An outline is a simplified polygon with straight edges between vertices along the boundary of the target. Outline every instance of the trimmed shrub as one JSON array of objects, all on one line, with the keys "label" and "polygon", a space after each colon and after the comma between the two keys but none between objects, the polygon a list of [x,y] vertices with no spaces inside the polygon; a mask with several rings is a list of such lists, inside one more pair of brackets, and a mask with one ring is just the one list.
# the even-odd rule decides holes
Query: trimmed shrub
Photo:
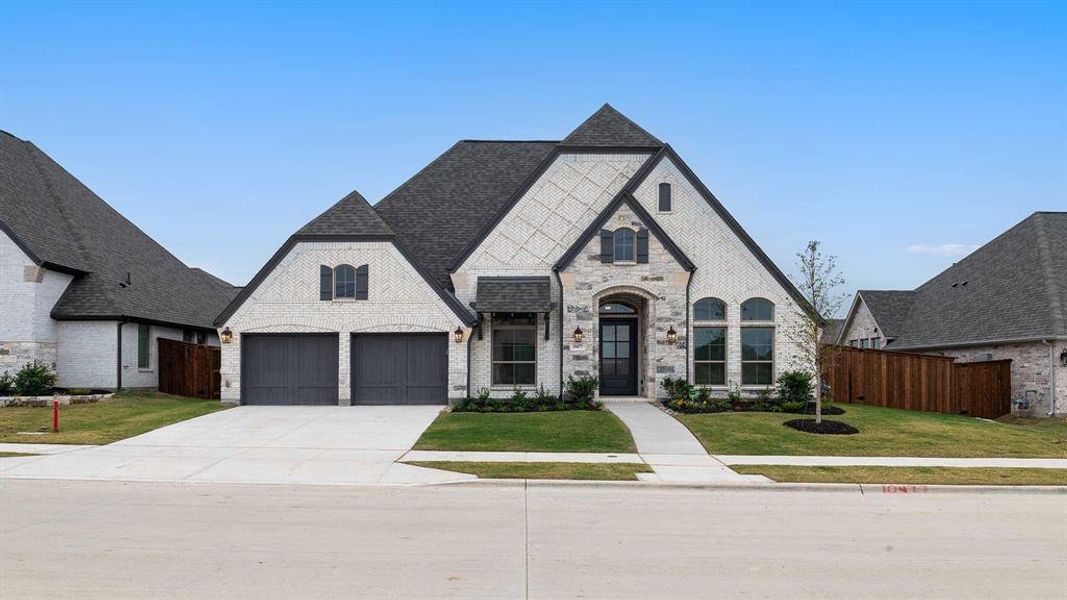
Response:
[{"label": "trimmed shrub", "polygon": [[575,378],[571,375],[565,385],[565,389],[563,400],[566,405],[579,409],[600,409],[601,403],[595,399],[596,393],[599,387],[599,379],[592,377],[585,377]]},{"label": "trimmed shrub", "polygon": [[14,379],[7,371],[0,375],[0,396],[12,396],[15,392],[15,388]]},{"label": "trimmed shrub", "polygon": [[14,377],[14,387],[17,395],[32,396],[43,395],[53,387],[56,381],[56,376],[46,364],[40,361],[34,361],[22,367]]},{"label": "trimmed shrub", "polygon": [[813,376],[809,372],[797,370],[783,372],[778,378],[776,389],[778,398],[784,402],[810,402],[814,399],[812,380]]}]

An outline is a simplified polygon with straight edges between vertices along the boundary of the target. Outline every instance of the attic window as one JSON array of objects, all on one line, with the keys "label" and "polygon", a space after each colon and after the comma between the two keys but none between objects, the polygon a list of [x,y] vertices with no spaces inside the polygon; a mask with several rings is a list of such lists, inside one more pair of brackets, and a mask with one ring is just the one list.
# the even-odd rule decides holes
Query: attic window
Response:
[{"label": "attic window", "polygon": [[320,265],[320,300],[348,299],[363,300],[368,299],[369,286],[368,265],[362,265],[357,268],[343,263],[334,268],[324,265]]},{"label": "attic window", "polygon": [[658,210],[661,212],[670,212],[672,209],[672,195],[671,184],[663,182],[659,184]]},{"label": "attic window", "polygon": [[614,233],[614,262],[631,262],[635,261],[635,236],[633,230],[625,227],[616,230]]}]

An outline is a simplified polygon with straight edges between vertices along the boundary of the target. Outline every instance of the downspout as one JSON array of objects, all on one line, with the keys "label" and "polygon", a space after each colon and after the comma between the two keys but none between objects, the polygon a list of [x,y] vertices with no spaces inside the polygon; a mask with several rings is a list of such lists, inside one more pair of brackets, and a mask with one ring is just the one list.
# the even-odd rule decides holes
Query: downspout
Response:
[{"label": "downspout", "polygon": [[122,326],[128,322],[125,320],[120,320],[117,325],[117,342],[116,365],[116,392],[122,392]]},{"label": "downspout", "polygon": [[468,335],[466,352],[467,356],[466,375],[466,395],[468,398],[472,397],[471,388],[471,380],[472,382],[471,371],[472,341],[475,331],[475,327],[480,327],[480,323],[476,323],[471,329]]},{"label": "downspout", "polygon": [[690,382],[690,348],[691,344],[690,317],[690,289],[692,281],[693,271],[689,271],[686,288],[685,330],[686,334],[685,370],[686,382]]},{"label": "downspout", "polygon": [[1049,347],[1049,379],[1050,400],[1048,412],[1045,415],[1050,417],[1055,415],[1056,391],[1056,366],[1055,344],[1047,339],[1041,341]]},{"label": "downspout", "polygon": [[564,373],[564,369],[563,365],[564,361],[564,345],[563,341],[564,329],[563,323],[564,319],[563,292],[563,288],[561,278],[558,269],[553,269],[556,278],[559,291],[558,295],[559,299],[558,305],[560,314],[558,320],[559,344],[559,394],[562,399],[564,391],[563,383]]}]

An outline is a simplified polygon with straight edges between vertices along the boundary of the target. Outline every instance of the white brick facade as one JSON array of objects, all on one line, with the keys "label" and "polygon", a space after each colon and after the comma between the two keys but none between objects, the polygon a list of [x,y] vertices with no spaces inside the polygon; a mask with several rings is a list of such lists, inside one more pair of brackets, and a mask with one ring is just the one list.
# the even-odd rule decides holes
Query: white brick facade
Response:
[{"label": "white brick facade", "polygon": [[848,329],[843,334],[841,338],[842,344],[860,347],[860,340],[873,338],[878,340],[876,346],[866,346],[864,347],[884,348],[887,341],[866,304],[857,296],[858,305],[848,325]]},{"label": "white brick facade", "polygon": [[[330,332],[339,335],[338,379],[340,404],[350,404],[350,338],[352,333],[393,332],[453,332],[461,323],[459,318],[390,242],[300,242],[294,246],[219,329],[229,327],[234,335],[232,343],[222,344],[222,399],[228,403],[240,400],[241,362],[241,333],[265,333]],[[368,265],[369,287],[367,300],[319,300],[319,265],[337,266],[341,264]],[[466,343],[456,344],[449,335],[449,397],[456,398],[466,396]]]},{"label": "white brick facade", "polygon": [[0,308],[0,368],[0,373],[9,372],[13,373],[27,363],[38,360],[55,368],[57,347],[55,322],[50,318],[51,309],[73,279],[71,275],[38,267],[14,242],[6,233],[0,231]]}]

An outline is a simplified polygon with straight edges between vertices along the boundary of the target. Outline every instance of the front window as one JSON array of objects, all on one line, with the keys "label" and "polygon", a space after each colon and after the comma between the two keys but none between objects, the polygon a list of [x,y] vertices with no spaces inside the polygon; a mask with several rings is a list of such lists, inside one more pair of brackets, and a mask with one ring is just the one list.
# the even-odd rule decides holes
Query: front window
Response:
[{"label": "front window", "polygon": [[334,269],[334,298],[355,298],[356,292],[356,272],[355,268],[349,265],[340,265]]},{"label": "front window", "polygon": [[773,321],[773,316],[774,304],[767,300],[762,298],[752,298],[742,303],[741,308],[741,321]]},{"label": "front window", "polygon": [[636,260],[635,245],[635,235],[633,230],[628,228],[620,228],[614,232],[613,238],[614,240],[614,261],[619,262],[632,262]]},{"label": "front window", "polygon": [[742,353],[742,385],[769,385],[773,384],[774,329],[767,327],[747,327],[742,329],[741,335]]},{"label": "front window", "polygon": [[697,301],[694,306],[694,319],[697,321],[726,321],[726,307],[724,302],[716,298],[704,298]]},{"label": "front window", "polygon": [[695,345],[695,357],[694,361],[695,373],[695,383],[699,385],[726,385],[726,375],[725,361],[726,353],[726,329],[719,327],[698,327],[694,329]]},{"label": "front window", "polygon": [[536,317],[530,316],[494,317],[492,335],[492,385],[534,385],[536,381],[536,342],[537,338]]},{"label": "front window", "polygon": [[150,334],[151,330],[150,325],[138,324],[138,368],[143,369],[149,368],[150,364]]}]

